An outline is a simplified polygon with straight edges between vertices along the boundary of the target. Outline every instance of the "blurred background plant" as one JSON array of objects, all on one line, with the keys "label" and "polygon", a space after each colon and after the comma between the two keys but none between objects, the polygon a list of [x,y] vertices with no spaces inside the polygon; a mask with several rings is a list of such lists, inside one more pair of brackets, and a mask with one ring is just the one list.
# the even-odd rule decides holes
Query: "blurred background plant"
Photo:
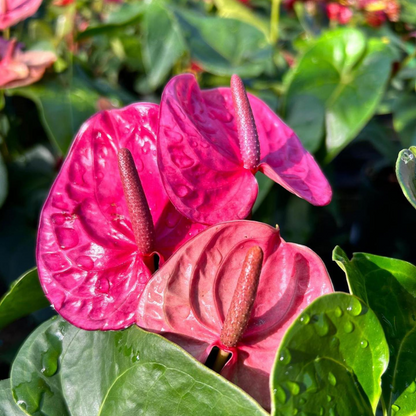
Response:
[{"label": "blurred background plant", "polygon": [[[229,85],[230,76],[235,73],[242,77],[248,90],[261,98],[295,130],[305,146],[321,164],[334,189],[334,201],[327,207],[317,208],[290,194],[263,176],[259,177],[260,191],[252,219],[280,226],[286,240],[308,245],[323,258],[338,290],[346,290],[346,283],[342,273],[331,260],[332,248],[339,243],[347,252],[364,251],[416,262],[413,246],[416,224],[412,208],[402,194],[393,167],[399,150],[416,144],[416,2],[409,0],[343,0],[339,1],[219,0],[152,0],[71,0],[19,1],[7,0],[0,11],[0,89],[0,293],[5,293],[12,282],[35,265],[35,248],[38,218],[44,201],[74,136],[83,121],[99,110],[120,107],[136,101],[158,102],[165,82],[176,73],[191,72],[196,75],[202,88]],[[41,294],[36,298],[36,270],[13,286],[16,292],[24,282],[33,289],[20,313],[6,310],[7,296],[0,303],[0,368],[3,378],[7,377],[9,365],[26,335],[53,312],[49,307],[10,324],[14,319],[47,305]]]}]

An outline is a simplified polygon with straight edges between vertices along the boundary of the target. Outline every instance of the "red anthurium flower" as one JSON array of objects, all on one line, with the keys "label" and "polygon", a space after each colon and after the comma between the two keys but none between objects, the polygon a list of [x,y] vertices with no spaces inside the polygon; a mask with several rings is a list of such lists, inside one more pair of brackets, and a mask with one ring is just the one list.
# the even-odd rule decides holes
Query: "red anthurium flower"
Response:
[{"label": "red anthurium flower", "polygon": [[45,71],[57,58],[54,53],[47,51],[32,51],[22,52],[20,45],[18,45],[15,39],[8,41],[0,38],[0,88],[12,88],[19,87],[31,84],[39,80],[43,75]]},{"label": "red anthurium flower", "polygon": [[332,285],[323,262],[313,251],[306,247],[286,242],[281,239],[279,230],[264,224],[250,221],[232,221],[210,227],[182,246],[149,281],[140,299],[136,324],[146,329],[160,333],[180,345],[201,362],[205,362],[214,347],[232,355],[221,371],[222,375],[242,388],[266,408],[270,408],[269,376],[278,346],[286,330],[298,314],[317,297],[333,291]]},{"label": "red anthurium flower", "polygon": [[75,325],[84,329],[118,329],[126,327],[134,323],[139,296],[154,270],[153,255],[159,253],[161,264],[185,241],[205,227],[191,222],[176,211],[164,191],[157,166],[156,155],[156,133],[158,122],[158,106],[154,104],[138,103],[119,110],[103,111],[90,118],[81,128],[74,142],[45,203],[41,216],[38,236],[37,259],[40,281],[47,296],[57,311],[66,319]]},{"label": "red anthurium flower", "polygon": [[329,184],[313,158],[304,148],[294,132],[261,100],[251,95],[247,97],[241,80],[234,75],[231,81],[231,88],[223,88],[201,91],[194,77],[190,73],[174,77],[165,87],[162,98],[158,139],[158,161],[164,185],[170,199],[178,210],[192,220],[208,224],[213,224],[226,220],[247,218],[256,199],[258,188],[254,174],[259,170],[293,193],[316,205],[324,205],[330,202],[332,194]]},{"label": "red anthurium flower", "polygon": [[31,16],[37,11],[41,4],[43,0],[0,0],[0,30],[3,30]]}]

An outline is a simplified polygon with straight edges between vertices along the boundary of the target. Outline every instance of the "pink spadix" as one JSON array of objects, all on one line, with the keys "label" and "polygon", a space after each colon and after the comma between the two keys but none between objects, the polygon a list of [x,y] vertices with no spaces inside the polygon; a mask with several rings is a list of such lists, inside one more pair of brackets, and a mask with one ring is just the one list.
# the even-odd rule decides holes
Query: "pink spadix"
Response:
[{"label": "pink spadix", "polygon": [[145,255],[150,255],[154,249],[154,227],[153,222],[145,194],[130,151],[125,148],[121,148],[118,154],[118,159],[120,175],[126,200],[135,239],[138,249],[138,253]]},{"label": "pink spadix", "polygon": [[256,170],[260,160],[260,147],[256,125],[250,104],[241,78],[234,74],[231,78],[231,89],[234,105],[236,117],[236,122],[238,133],[238,137],[241,155],[245,169]]},{"label": "pink spadix", "polygon": [[250,94],[246,94],[242,81],[236,75],[231,78],[231,88],[220,88],[209,90],[200,90],[194,76],[189,74],[175,76],[167,85],[162,95],[158,139],[158,164],[167,194],[178,211],[194,221],[212,225],[222,221],[248,218],[258,193],[258,186],[254,174],[260,171],[289,191],[315,205],[327,205],[333,196],[330,186],[314,159],[304,148],[296,135],[264,102]]}]

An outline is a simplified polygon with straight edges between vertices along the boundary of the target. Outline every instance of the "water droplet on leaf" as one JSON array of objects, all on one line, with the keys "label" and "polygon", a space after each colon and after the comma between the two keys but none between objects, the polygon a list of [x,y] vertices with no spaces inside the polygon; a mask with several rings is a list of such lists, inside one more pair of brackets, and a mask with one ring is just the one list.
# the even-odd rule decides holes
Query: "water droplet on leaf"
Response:
[{"label": "water droplet on leaf", "polygon": [[368,341],[366,340],[362,340],[360,344],[361,348],[365,349],[365,347],[366,349],[368,345]]},{"label": "water droplet on leaf", "polygon": [[354,326],[352,322],[348,321],[344,324],[344,332],[346,333],[350,333],[354,331]]},{"label": "water droplet on leaf", "polygon": [[343,313],[340,307],[336,307],[334,311],[335,316],[339,318],[340,317],[341,317]]},{"label": "water droplet on leaf", "polygon": [[285,348],[282,352],[279,358],[279,360],[282,364],[287,365],[290,363],[291,359],[291,355],[288,349]]},{"label": "water droplet on leaf", "polygon": [[283,388],[279,386],[278,385],[276,389],[274,389],[274,394],[277,399],[281,404],[285,404],[286,402],[286,394]]},{"label": "water droplet on leaf", "polygon": [[287,380],[286,385],[291,394],[295,396],[299,394],[300,390],[300,389],[299,385],[296,382],[288,381]]},{"label": "water droplet on leaf", "polygon": [[362,307],[361,302],[360,302],[356,299],[352,298],[350,306],[347,307],[347,311],[353,316],[357,316],[361,313],[362,309]]},{"label": "water droplet on leaf", "polygon": [[333,386],[336,386],[337,382],[336,378],[332,372],[329,372],[328,375],[328,379],[329,383]]},{"label": "water droplet on leaf", "polygon": [[310,317],[307,313],[303,313],[300,317],[299,320],[301,323],[305,325],[309,323],[310,321]]},{"label": "water droplet on leaf", "polygon": [[401,157],[401,160],[406,164],[413,160],[414,158],[414,156],[412,152],[408,150],[404,150]]}]

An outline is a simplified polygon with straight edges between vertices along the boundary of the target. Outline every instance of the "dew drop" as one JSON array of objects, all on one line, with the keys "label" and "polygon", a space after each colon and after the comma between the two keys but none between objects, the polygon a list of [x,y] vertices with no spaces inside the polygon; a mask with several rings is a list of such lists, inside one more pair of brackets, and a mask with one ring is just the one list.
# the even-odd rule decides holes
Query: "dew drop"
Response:
[{"label": "dew drop", "polygon": [[286,385],[291,394],[295,396],[299,394],[300,390],[300,389],[299,385],[296,382],[288,381],[287,380]]},{"label": "dew drop", "polygon": [[336,309],[334,311],[335,316],[339,318],[340,317],[344,314],[343,313],[340,307],[336,307]]},{"label": "dew drop", "polygon": [[181,185],[177,188],[176,193],[179,197],[186,197],[189,193],[190,189],[186,186],[185,185]]},{"label": "dew drop", "polygon": [[331,402],[332,400],[332,396],[328,395],[325,397],[327,398],[327,402]]},{"label": "dew drop", "polygon": [[414,381],[408,386],[407,391],[410,393],[415,393],[416,391],[416,384]]},{"label": "dew drop", "polygon": [[352,322],[348,321],[344,324],[344,332],[346,333],[350,333],[354,331],[354,326]]},{"label": "dew drop", "polygon": [[361,348],[365,349],[365,347],[366,349],[368,345],[368,341],[366,340],[362,340],[360,343]]},{"label": "dew drop", "polygon": [[348,311],[350,315],[354,316],[358,316],[361,312],[362,310],[362,306],[360,302],[356,299],[352,299],[352,300],[351,304],[347,307],[347,311]]},{"label": "dew drop", "polygon": [[303,405],[306,403],[306,399],[302,398],[299,400],[299,402],[302,406]]},{"label": "dew drop", "polygon": [[322,407],[320,407],[319,414],[321,416],[323,416],[325,413],[325,409]]},{"label": "dew drop", "polygon": [[314,326],[315,330],[318,335],[322,337],[327,335],[329,331],[329,322],[328,318],[324,312],[323,314],[319,315],[319,317],[317,321]]},{"label": "dew drop", "polygon": [[414,158],[414,156],[412,152],[408,150],[404,150],[401,157],[401,160],[406,164],[413,160]]},{"label": "dew drop", "polygon": [[393,412],[395,413],[399,411],[400,409],[401,408],[397,405],[393,404],[392,407]]},{"label": "dew drop", "polygon": [[140,160],[142,159],[136,158],[135,161],[136,170],[139,172],[142,172],[144,168],[144,165],[142,161]]},{"label": "dew drop", "polygon": [[299,319],[300,323],[304,324],[305,325],[309,323],[310,321],[310,317],[307,313],[303,313],[300,317]]},{"label": "dew drop", "polygon": [[59,246],[63,249],[69,249],[74,247],[78,244],[79,240],[77,232],[72,228],[57,227],[55,230],[56,234],[56,236]]},{"label": "dew drop", "polygon": [[293,413],[291,414],[296,415],[298,414],[298,410],[299,409],[295,408],[293,409]]},{"label": "dew drop", "polygon": [[283,388],[279,386],[277,386],[274,390],[274,394],[277,399],[281,404],[285,404],[286,402],[286,394]]},{"label": "dew drop", "polygon": [[193,159],[192,159],[183,152],[177,151],[172,155],[172,160],[175,165],[180,169],[185,169],[191,167],[194,163]]},{"label": "dew drop", "polygon": [[329,372],[328,375],[328,381],[332,386],[336,386],[337,382],[336,378],[332,372]]},{"label": "dew drop", "polygon": [[333,408],[332,407],[329,411],[329,416],[336,416],[335,409]]},{"label": "dew drop", "polygon": [[282,364],[287,365],[291,362],[291,355],[288,349],[285,348],[282,352],[279,358],[279,360]]},{"label": "dew drop", "polygon": [[174,142],[178,143],[182,141],[183,140],[183,136],[179,133],[174,131],[169,127],[165,127],[164,130],[165,135]]},{"label": "dew drop", "polygon": [[102,278],[98,280],[96,286],[96,290],[100,293],[106,294],[109,292],[110,284],[107,278],[103,277]]},{"label": "dew drop", "polygon": [[93,269],[94,265],[94,262],[90,257],[86,256],[79,256],[76,260],[76,262],[77,266],[83,269],[88,271]]},{"label": "dew drop", "polygon": [[174,228],[178,223],[181,218],[181,215],[175,210],[171,210],[173,211],[168,212],[167,217],[166,215],[165,225],[169,228]]}]

